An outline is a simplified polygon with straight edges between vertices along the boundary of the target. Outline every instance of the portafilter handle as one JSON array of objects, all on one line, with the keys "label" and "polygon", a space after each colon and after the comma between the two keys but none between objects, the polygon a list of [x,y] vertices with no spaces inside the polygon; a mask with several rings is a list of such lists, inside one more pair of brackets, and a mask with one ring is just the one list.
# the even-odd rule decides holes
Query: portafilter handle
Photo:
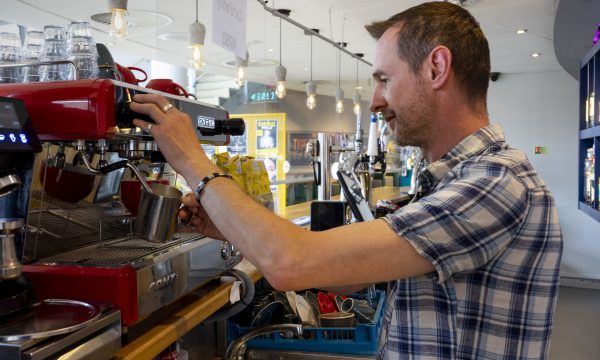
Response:
[{"label": "portafilter handle", "polygon": [[0,221],[0,280],[12,279],[21,275],[22,269],[21,265],[16,255],[15,244],[15,232],[19,231],[23,226],[24,222],[23,218],[2,218]]},{"label": "portafilter handle", "polygon": [[22,183],[20,179],[17,175],[13,174],[9,174],[0,178],[0,197],[2,197],[8,194],[22,185]]}]

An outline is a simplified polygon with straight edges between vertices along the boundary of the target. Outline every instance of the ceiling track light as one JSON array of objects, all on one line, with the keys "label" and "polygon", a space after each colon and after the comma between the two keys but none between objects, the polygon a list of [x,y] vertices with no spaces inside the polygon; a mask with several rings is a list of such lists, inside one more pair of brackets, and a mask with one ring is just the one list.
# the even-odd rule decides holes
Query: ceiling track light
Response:
[{"label": "ceiling track light", "polygon": [[[339,114],[343,113],[344,109],[343,103],[344,97],[344,92],[341,88],[341,49],[338,53],[338,71],[337,88],[335,94],[335,100],[336,98],[335,106],[336,112]],[[339,42],[340,49],[346,47],[347,43],[343,42]]]},{"label": "ceiling track light", "polygon": [[[351,57],[356,58],[356,56],[351,52],[343,48],[336,42],[305,26],[289,17],[291,11],[286,9],[275,9],[267,6],[268,0],[256,0],[263,6],[264,10],[297,27],[328,43]],[[371,63],[363,59],[357,59],[367,65],[372,67]],[[473,1],[477,0],[470,0]]]},{"label": "ceiling track light", "polygon": [[125,39],[128,35],[127,30],[128,25],[127,16],[127,0],[108,0],[108,5],[111,12],[111,19],[110,26],[109,35],[112,41]]},{"label": "ceiling track light", "polygon": [[[281,99],[286,96],[286,91],[285,84],[287,73],[287,69],[282,64],[282,20],[281,22],[282,17],[279,17],[279,65],[275,68],[276,88],[276,94],[277,98]],[[278,9],[277,12],[283,15],[288,16],[291,14],[291,10],[287,9]]]},{"label": "ceiling track light", "polygon": [[189,40],[190,38],[189,46],[192,50],[190,62],[196,71],[200,71],[205,64],[204,59],[204,53],[203,49],[205,41],[206,29],[204,25],[198,21],[198,0],[196,0],[196,18],[195,22],[190,25],[189,30]]},{"label": "ceiling track light", "polygon": [[[313,81],[313,38],[312,33],[305,31],[305,34],[310,36],[310,80],[306,84],[306,92],[307,96],[306,105],[309,110],[312,110],[316,108],[316,93],[317,85]],[[310,29],[314,32],[319,33],[319,29]]]},{"label": "ceiling track light", "polygon": [[[361,114],[361,105],[362,97],[359,90],[360,90],[358,79],[359,61],[357,60],[356,65],[356,83],[353,94],[352,98],[353,100],[353,111],[356,116],[360,116]],[[365,55],[362,53],[356,53],[357,59],[361,58]]]}]

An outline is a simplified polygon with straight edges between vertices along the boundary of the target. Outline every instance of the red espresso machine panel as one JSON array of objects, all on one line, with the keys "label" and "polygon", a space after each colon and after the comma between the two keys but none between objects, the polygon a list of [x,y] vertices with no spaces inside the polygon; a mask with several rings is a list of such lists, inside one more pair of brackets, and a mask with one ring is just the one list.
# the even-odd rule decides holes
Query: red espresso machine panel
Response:
[{"label": "red espresso machine panel", "polygon": [[40,140],[45,141],[58,141],[83,139],[92,140],[110,138],[115,132],[115,94],[116,88],[114,80],[104,79],[61,82],[43,82],[16,84],[0,84],[0,96],[16,98],[21,99],[25,104],[34,127]]}]

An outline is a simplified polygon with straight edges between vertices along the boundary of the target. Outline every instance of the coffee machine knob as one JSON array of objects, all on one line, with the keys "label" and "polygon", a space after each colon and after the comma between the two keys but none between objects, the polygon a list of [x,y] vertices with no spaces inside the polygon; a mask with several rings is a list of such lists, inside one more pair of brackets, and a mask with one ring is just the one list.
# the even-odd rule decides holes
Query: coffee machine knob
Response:
[{"label": "coffee machine knob", "polygon": [[236,251],[232,244],[228,242],[223,241],[221,245],[221,258],[224,260],[228,260],[235,255]]}]

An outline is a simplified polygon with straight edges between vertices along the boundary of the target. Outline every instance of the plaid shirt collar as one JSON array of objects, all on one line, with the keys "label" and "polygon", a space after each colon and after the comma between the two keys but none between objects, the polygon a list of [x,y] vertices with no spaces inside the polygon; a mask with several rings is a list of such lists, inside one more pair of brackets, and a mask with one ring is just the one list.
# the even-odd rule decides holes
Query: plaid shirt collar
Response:
[{"label": "plaid shirt collar", "polygon": [[426,195],[433,190],[445,175],[453,168],[464,160],[482,153],[491,146],[497,143],[504,143],[505,139],[504,132],[500,124],[491,124],[480,129],[467,137],[463,140],[447,153],[439,160],[434,162],[421,172],[418,177],[421,195]]}]

